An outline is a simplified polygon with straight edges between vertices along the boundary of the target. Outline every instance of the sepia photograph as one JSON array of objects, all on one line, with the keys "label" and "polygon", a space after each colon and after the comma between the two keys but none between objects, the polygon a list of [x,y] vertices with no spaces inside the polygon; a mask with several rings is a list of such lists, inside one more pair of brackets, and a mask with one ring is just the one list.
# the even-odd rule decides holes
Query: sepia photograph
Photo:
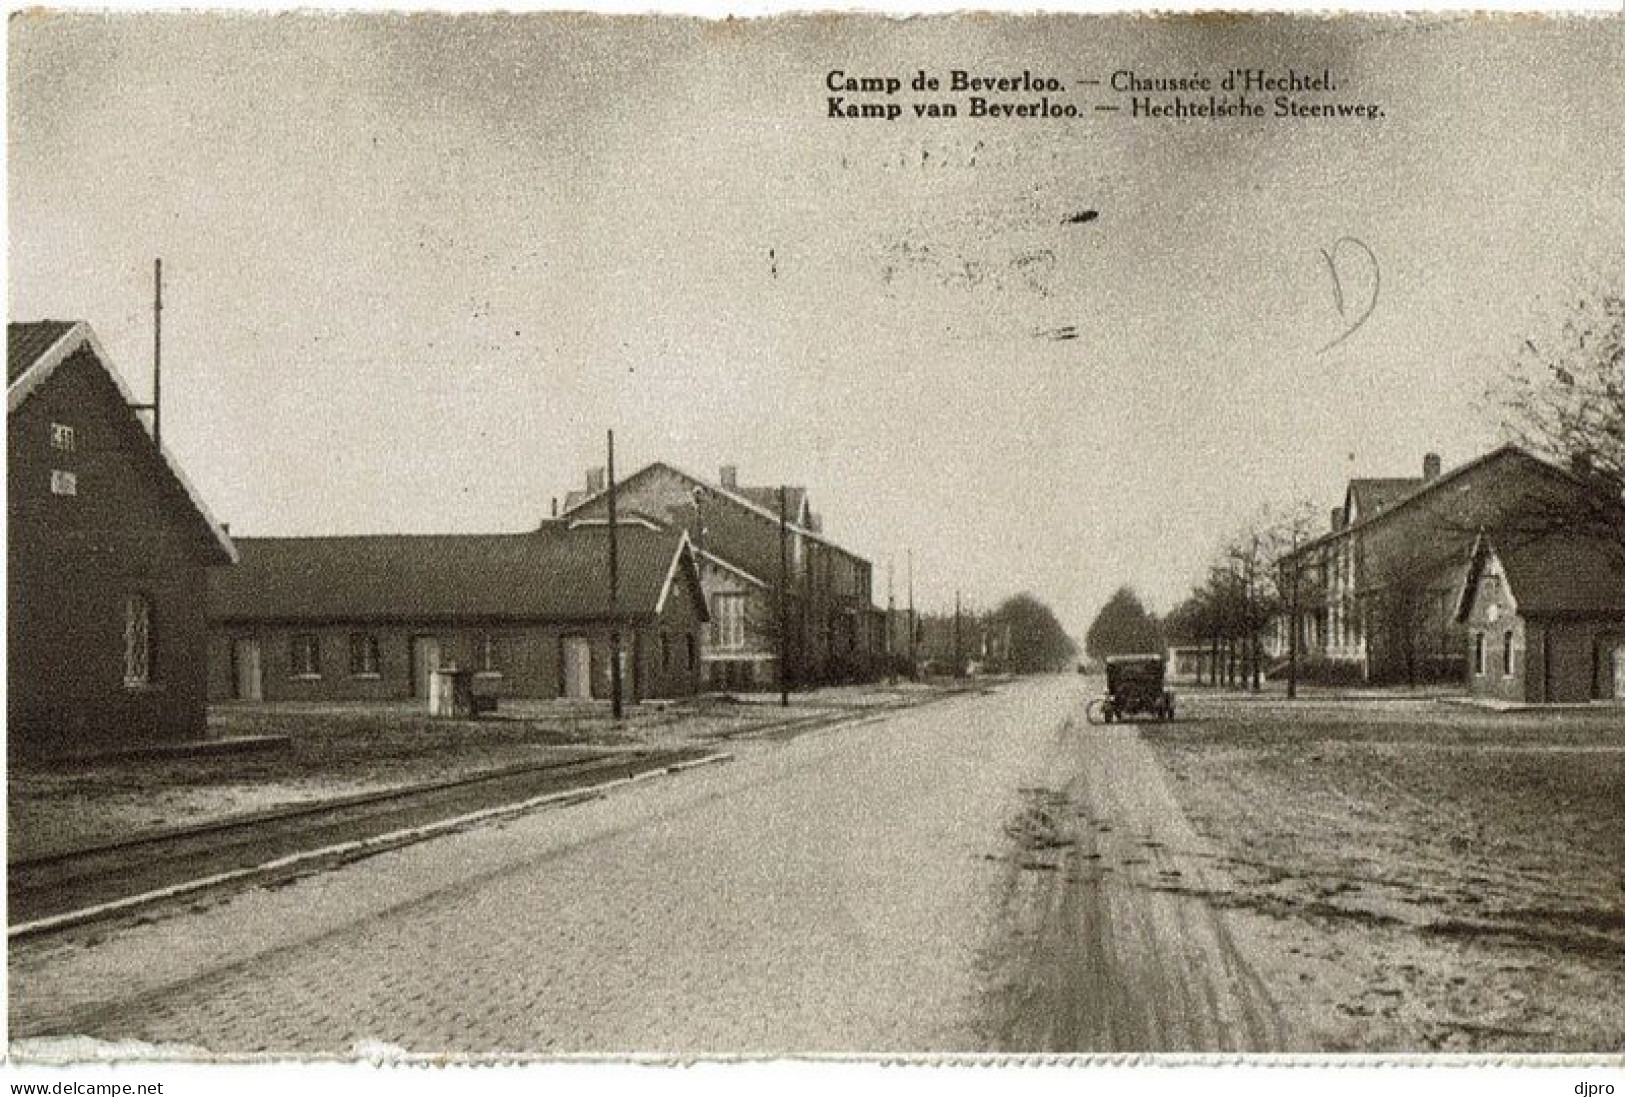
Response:
[{"label": "sepia photograph", "polygon": [[6,1026],[12,1064],[676,1062],[822,1058],[933,1062],[1473,1062],[1625,1066],[1625,23],[1621,15],[782,14],[760,19],[544,12],[26,10],[7,26]]}]

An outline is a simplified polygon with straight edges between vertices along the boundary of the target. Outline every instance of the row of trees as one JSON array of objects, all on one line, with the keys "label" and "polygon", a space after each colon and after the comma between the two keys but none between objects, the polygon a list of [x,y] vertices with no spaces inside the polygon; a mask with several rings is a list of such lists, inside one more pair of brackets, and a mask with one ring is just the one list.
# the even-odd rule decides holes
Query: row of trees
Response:
[{"label": "row of trees", "polygon": [[[1258,690],[1267,671],[1265,634],[1278,615],[1295,622],[1301,609],[1324,595],[1318,572],[1284,565],[1290,556],[1317,534],[1320,522],[1318,509],[1306,501],[1285,508],[1265,507],[1220,544],[1208,566],[1206,578],[1168,615],[1165,629],[1172,643],[1204,648],[1212,684],[1244,684]],[[1300,662],[1298,629],[1288,630],[1288,693],[1295,696]]]},{"label": "row of trees", "polygon": [[916,623],[915,654],[918,660],[962,674],[972,662],[990,669],[1015,673],[1041,673],[1064,669],[1076,656],[1078,648],[1049,607],[1029,592],[1009,597],[991,612],[966,611],[920,615]]}]

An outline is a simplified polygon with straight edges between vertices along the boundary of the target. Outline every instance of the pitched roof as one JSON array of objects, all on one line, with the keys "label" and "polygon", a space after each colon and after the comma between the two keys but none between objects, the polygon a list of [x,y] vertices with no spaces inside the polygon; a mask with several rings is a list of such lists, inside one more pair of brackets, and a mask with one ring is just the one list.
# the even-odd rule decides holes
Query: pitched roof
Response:
[{"label": "pitched roof", "polygon": [[[1375,493],[1383,500],[1377,510],[1369,513],[1361,510],[1355,521],[1338,529],[1331,530],[1299,546],[1288,558],[1296,557],[1315,550],[1329,542],[1366,528],[1370,524],[1384,520],[1394,512],[1498,461],[1511,458],[1519,458],[1571,482],[1574,478],[1567,471],[1539,458],[1513,443],[1508,443],[1429,479],[1391,478],[1350,481],[1350,494],[1356,484],[1391,485],[1389,489]],[[1407,482],[1413,485],[1408,491],[1397,486]]]},{"label": "pitched roof", "polygon": [[[210,620],[343,621],[402,621],[465,618],[573,622],[605,619],[609,615],[608,528],[549,522],[536,532],[486,535],[403,535],[237,539],[242,561],[234,569],[211,575],[209,609]],[[661,611],[681,568],[693,569],[685,535],[625,524],[619,528],[619,607],[624,616],[653,616]]]},{"label": "pitched roof", "polygon": [[[663,461],[656,461],[646,465],[618,482],[621,486],[655,470],[663,469],[745,509],[776,524],[779,519],[776,488],[748,490],[772,492],[772,506],[766,506],[747,496],[740,490],[731,490],[696,476]],[[821,531],[822,521],[804,525],[793,519],[788,523],[790,529],[810,539],[855,559],[864,559],[855,553],[837,544]],[[572,491],[567,494],[560,512],[560,518],[568,517],[571,513],[597,501],[607,495],[607,490],[598,492]]]},{"label": "pitched roof", "polygon": [[[735,489],[737,493],[760,508],[769,510],[776,516],[779,511],[779,489],[775,487],[747,487],[741,486]],[[807,493],[804,487],[788,486],[786,490],[786,511],[791,521],[800,522]]]},{"label": "pitched roof", "polygon": [[1464,619],[1470,610],[1474,592],[1491,555],[1499,560],[1519,613],[1527,616],[1598,615],[1625,617],[1625,544],[1581,533],[1556,532],[1525,543],[1498,550],[1484,534],[1476,542],[1457,615]]},{"label": "pitched roof", "polygon": [[1357,520],[1374,517],[1428,482],[1422,477],[1403,478],[1358,478],[1350,481],[1346,499],[1354,504]]},{"label": "pitched roof", "polygon": [[[81,351],[87,351],[112,383],[126,406],[137,403],[88,323],[67,321],[8,322],[8,415],[15,413],[33,393],[46,383],[60,366]],[[223,526],[217,522],[171,453],[154,443],[163,465],[220,552],[222,562],[235,562],[238,553]],[[151,441],[150,433],[131,409],[131,425]]]},{"label": "pitched roof", "polygon": [[74,327],[74,322],[68,321],[46,320],[42,321],[12,323],[8,325],[8,386],[15,382],[23,373]]}]

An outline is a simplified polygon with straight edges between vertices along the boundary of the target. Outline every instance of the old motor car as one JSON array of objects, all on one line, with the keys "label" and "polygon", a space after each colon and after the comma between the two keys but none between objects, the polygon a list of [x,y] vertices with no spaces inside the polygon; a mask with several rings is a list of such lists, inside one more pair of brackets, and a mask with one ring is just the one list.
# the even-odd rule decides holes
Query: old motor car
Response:
[{"label": "old motor car", "polygon": [[1106,696],[1091,700],[1085,712],[1090,723],[1113,723],[1128,717],[1145,716],[1166,722],[1174,717],[1174,695],[1165,686],[1166,662],[1161,654],[1112,655],[1106,659]]}]

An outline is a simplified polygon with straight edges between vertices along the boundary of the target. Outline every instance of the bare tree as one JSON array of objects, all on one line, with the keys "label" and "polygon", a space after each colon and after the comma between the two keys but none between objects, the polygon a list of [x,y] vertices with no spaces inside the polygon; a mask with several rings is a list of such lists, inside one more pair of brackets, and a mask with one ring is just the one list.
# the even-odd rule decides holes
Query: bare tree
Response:
[{"label": "bare tree", "polygon": [[1578,297],[1552,332],[1527,339],[1489,396],[1502,407],[1508,432],[1520,443],[1567,469],[1586,489],[1571,499],[1554,500],[1533,510],[1527,522],[1535,535],[1548,528],[1574,530],[1625,543],[1625,292],[1610,290]]}]

